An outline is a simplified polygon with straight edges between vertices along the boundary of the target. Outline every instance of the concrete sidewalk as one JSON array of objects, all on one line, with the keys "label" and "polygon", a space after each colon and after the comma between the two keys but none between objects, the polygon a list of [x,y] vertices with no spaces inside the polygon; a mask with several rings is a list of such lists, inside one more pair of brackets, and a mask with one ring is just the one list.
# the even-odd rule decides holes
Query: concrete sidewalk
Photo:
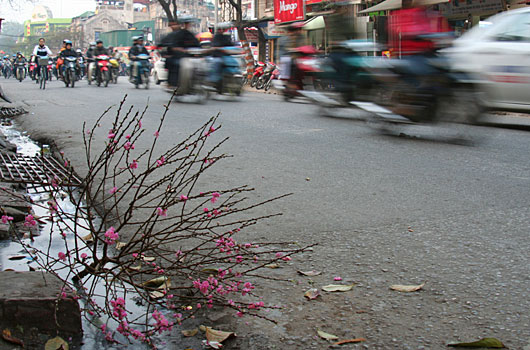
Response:
[{"label": "concrete sidewalk", "polygon": [[497,112],[493,112],[484,115],[481,120],[479,124],[486,126],[498,127],[512,129],[530,131],[530,114],[519,113]]}]

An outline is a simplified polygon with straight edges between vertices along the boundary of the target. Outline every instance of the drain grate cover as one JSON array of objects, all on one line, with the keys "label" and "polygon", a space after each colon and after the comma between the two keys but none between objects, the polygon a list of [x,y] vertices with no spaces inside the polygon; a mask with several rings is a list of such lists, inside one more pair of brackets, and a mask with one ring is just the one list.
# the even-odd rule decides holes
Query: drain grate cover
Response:
[{"label": "drain grate cover", "polygon": [[59,184],[67,186],[80,186],[81,181],[72,171],[67,169],[62,165],[53,157],[45,156],[32,157],[5,153],[0,152],[0,180],[5,182],[34,184],[45,185],[51,185],[53,179]]}]

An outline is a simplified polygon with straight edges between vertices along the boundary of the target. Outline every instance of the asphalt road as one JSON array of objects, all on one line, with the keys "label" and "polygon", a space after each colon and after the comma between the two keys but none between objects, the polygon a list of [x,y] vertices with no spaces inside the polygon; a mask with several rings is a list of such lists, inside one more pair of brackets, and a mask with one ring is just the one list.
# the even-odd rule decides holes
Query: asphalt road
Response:
[{"label": "asphalt road", "polygon": [[[255,187],[258,200],[290,192],[294,194],[265,209],[265,213],[281,211],[284,216],[261,224],[250,233],[257,239],[288,240],[320,243],[312,253],[306,253],[275,273],[293,281],[263,285],[265,298],[287,307],[277,315],[279,324],[273,327],[256,320],[238,326],[239,334],[249,340],[241,349],[325,349],[326,342],[316,338],[316,330],[321,329],[345,339],[363,336],[367,341],[349,348],[390,349],[444,349],[447,342],[474,340],[484,337],[497,337],[512,349],[530,349],[530,163],[529,158],[530,132],[479,127],[466,128],[465,133],[479,143],[464,145],[449,142],[446,130],[414,127],[403,131],[407,137],[392,137],[379,134],[366,124],[344,113],[341,117],[321,117],[314,106],[304,101],[288,102],[273,94],[247,93],[238,101],[210,101],[203,105],[174,103],[161,136],[167,144],[173,144],[206,121],[211,116],[221,112],[219,137],[231,137],[222,150],[234,155],[217,168],[215,184],[225,187],[247,184]],[[170,95],[155,86],[148,90],[137,90],[125,81],[107,88],[88,87],[84,81],[71,90],[54,81],[44,92],[28,80],[21,83],[1,79],[0,83],[11,98],[32,111],[16,121],[35,138],[52,140],[64,151],[79,172],[83,171],[81,133],[82,122],[92,123],[108,106],[117,104],[126,93],[128,103],[142,109],[149,102],[144,125],[152,129]],[[302,297],[309,287],[333,283],[334,275],[356,284],[352,292],[322,296],[320,300],[309,302]],[[391,284],[419,284],[426,281],[425,289],[416,293],[402,294],[388,289]],[[323,270],[323,275],[310,279],[296,275],[296,270]]]}]

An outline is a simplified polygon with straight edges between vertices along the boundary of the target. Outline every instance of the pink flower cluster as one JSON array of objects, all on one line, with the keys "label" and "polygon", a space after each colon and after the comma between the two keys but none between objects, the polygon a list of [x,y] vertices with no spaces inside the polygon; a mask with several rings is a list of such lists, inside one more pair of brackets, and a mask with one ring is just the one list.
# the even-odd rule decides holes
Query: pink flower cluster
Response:
[{"label": "pink flower cluster", "polygon": [[162,166],[165,162],[166,161],[164,156],[160,156],[162,157],[156,161],[157,165],[157,167]]},{"label": "pink flower cluster", "polygon": [[157,310],[155,310],[152,315],[155,321],[155,325],[159,332],[160,334],[164,331],[169,331],[173,328],[173,323],[168,321],[164,315],[162,314]]},{"label": "pink flower cluster", "polygon": [[111,227],[105,232],[104,237],[105,235],[105,243],[110,244],[114,244],[119,237],[118,233],[117,233],[113,227]]},{"label": "pink flower cluster", "polygon": [[234,249],[238,252],[238,249],[235,242],[233,238],[229,237],[228,238],[222,237],[220,239],[216,240],[216,246],[220,248],[219,249],[221,253],[225,253],[228,255],[232,254],[232,249]]},{"label": "pink flower cluster", "polygon": [[138,163],[137,160],[133,160],[133,161],[130,165],[129,167],[134,170],[135,169],[139,168],[138,167]]},{"label": "pink flower cluster", "polygon": [[211,126],[208,131],[206,131],[204,135],[208,137],[209,136],[216,130],[214,126]]},{"label": "pink flower cluster", "polygon": [[120,320],[124,320],[127,316],[127,312],[125,310],[125,302],[124,298],[120,297],[119,297],[115,299],[110,301],[111,307],[112,305],[113,313],[112,311],[113,316]]},{"label": "pink flower cluster", "polygon": [[163,209],[160,207],[159,207],[156,209],[157,213],[158,216],[162,216],[166,217],[167,215],[167,209]]},{"label": "pink flower cluster", "polygon": [[211,202],[214,203],[219,199],[220,195],[218,192],[216,192],[212,193],[212,195]]},{"label": "pink flower cluster", "polygon": [[27,215],[25,218],[24,226],[29,227],[34,227],[38,224],[32,215]]},{"label": "pink flower cluster", "polygon": [[13,221],[14,219],[13,217],[5,215],[2,215],[1,220],[3,224],[7,224],[9,221]]},{"label": "pink flower cluster", "polygon": [[127,150],[133,150],[135,148],[134,144],[133,144],[129,141],[127,141],[124,145],[124,149]]}]

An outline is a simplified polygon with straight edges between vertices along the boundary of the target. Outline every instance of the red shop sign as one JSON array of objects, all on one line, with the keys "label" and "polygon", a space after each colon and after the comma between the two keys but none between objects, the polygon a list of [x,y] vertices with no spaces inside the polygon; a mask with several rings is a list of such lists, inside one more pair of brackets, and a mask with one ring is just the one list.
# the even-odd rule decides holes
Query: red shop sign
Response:
[{"label": "red shop sign", "polygon": [[274,0],[274,21],[276,24],[289,22],[301,20],[305,20],[305,11],[304,0]]}]

